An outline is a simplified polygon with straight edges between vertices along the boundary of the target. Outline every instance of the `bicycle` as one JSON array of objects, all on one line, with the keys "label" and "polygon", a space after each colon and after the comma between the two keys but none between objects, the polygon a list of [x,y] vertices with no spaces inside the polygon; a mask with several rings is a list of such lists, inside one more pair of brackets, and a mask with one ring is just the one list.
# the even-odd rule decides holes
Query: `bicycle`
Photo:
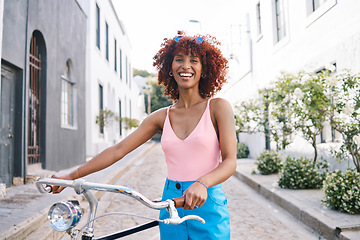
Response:
[{"label": "bicycle", "polygon": [[[86,225],[81,229],[74,228],[79,222],[83,214],[78,201],[58,202],[51,206],[49,210],[48,217],[50,224],[55,230],[64,232],[65,231],[70,235],[71,239],[77,239],[81,232],[81,240],[109,240],[121,238],[147,229],[153,227],[158,226],[159,222],[175,225],[191,219],[199,221],[204,224],[205,220],[196,215],[191,215],[180,218],[176,209],[176,208],[184,206],[184,197],[169,199],[165,201],[152,201],[141,194],[129,188],[122,186],[87,182],[83,179],[71,180],[66,180],[51,178],[39,178],[36,182],[36,187],[40,193],[51,193],[51,185],[68,187],[73,188],[78,195],[82,194],[85,197],[89,204],[89,215]],[[110,213],[101,215],[96,217],[98,202],[90,190],[104,191],[123,194],[137,200],[148,207],[156,210],[165,209],[169,212],[170,216],[169,218],[163,220],[150,218],[144,216],[127,213]],[[134,216],[153,220],[150,222],[139,225],[129,229],[124,230],[101,237],[94,238],[94,222],[98,219],[110,215],[115,215],[117,214]]]}]

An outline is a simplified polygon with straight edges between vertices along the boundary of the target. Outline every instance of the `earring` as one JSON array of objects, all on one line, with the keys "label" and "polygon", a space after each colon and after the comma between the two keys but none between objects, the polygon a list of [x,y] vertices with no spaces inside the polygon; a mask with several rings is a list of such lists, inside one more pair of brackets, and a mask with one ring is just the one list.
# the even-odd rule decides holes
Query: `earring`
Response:
[{"label": "earring", "polygon": [[172,78],[173,74],[170,70],[169,75],[170,76],[171,76]]},{"label": "earring", "polygon": [[206,76],[207,75],[201,74],[201,78],[205,78]]}]

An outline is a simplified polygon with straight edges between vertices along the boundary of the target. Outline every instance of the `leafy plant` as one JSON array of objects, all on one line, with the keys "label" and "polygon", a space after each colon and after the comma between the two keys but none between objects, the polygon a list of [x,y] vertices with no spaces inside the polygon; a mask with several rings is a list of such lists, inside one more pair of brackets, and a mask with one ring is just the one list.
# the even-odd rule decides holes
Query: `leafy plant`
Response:
[{"label": "leafy plant", "polygon": [[115,121],[120,121],[122,122],[125,129],[131,129],[139,126],[139,120],[133,118],[125,117],[120,118],[117,116],[114,115],[116,114],[112,111],[107,109],[104,109],[100,111],[99,115],[96,116],[96,124],[98,124],[101,129],[102,127],[102,129],[110,124],[110,122]]},{"label": "leafy plant", "polygon": [[330,74],[330,70],[325,70],[317,75],[305,73],[300,73],[297,77],[300,81],[300,83],[294,91],[294,102],[293,106],[294,128],[298,131],[302,132],[304,138],[313,145],[314,153],[313,163],[316,163],[318,154],[316,137],[320,134],[324,127],[324,122],[329,120],[330,114],[331,100],[328,98],[327,93],[326,80]]},{"label": "leafy plant", "polygon": [[[163,85],[159,85],[155,82],[149,82],[149,83],[151,86],[151,91],[150,95],[151,101],[150,99],[151,112],[153,112],[161,108],[166,107],[172,104],[173,104],[172,100],[168,97],[164,95],[164,91],[165,89]],[[146,108],[149,103],[146,102]]]},{"label": "leafy plant", "polygon": [[356,214],[360,213],[360,173],[359,173],[352,169],[348,169],[344,174],[340,170],[336,170],[328,173],[324,182],[324,188],[325,196],[323,202],[332,209],[352,214]]},{"label": "leafy plant", "polygon": [[249,154],[249,150],[248,146],[244,143],[237,143],[237,158],[247,158]]},{"label": "leafy plant", "polygon": [[264,89],[259,91],[259,99],[241,103],[240,105],[235,107],[235,114],[237,132],[245,132],[249,133],[260,132],[264,132],[266,139],[266,149],[270,148],[270,140],[276,143],[276,150],[284,150],[292,141],[292,136],[298,132],[301,132],[303,137],[314,147],[314,154],[313,163],[316,164],[318,154],[317,137],[324,128],[324,123],[329,122],[334,129],[342,135],[342,140],[340,146],[332,149],[333,156],[339,161],[352,159],[356,169],[360,173],[360,74],[353,74],[349,71],[345,71],[335,74],[335,66],[330,66],[318,74],[302,72],[295,74],[290,74],[284,73],[271,85]]},{"label": "leafy plant", "polygon": [[344,71],[336,76],[332,76],[331,81],[329,79],[329,97],[333,100],[333,105],[331,121],[333,127],[342,134],[343,140],[339,149],[333,149],[333,154],[339,161],[343,160],[352,159],[357,171],[360,172],[360,131],[359,127],[360,123],[360,74],[353,74],[348,71]]},{"label": "leafy plant", "polygon": [[106,109],[101,109],[99,113],[100,114],[96,116],[96,124],[98,124],[100,128],[101,129],[102,129],[110,123],[115,117],[115,113],[113,111]]},{"label": "leafy plant", "polygon": [[297,85],[296,79],[293,75],[287,74],[283,74],[279,79],[267,88],[259,91],[260,96],[264,105],[265,114],[264,125],[264,133],[270,137],[270,139],[276,143],[276,151],[283,150],[291,143],[291,136],[295,130],[294,126],[295,120],[293,116],[293,92]]},{"label": "leafy plant", "polygon": [[296,189],[317,189],[321,188],[324,179],[329,165],[325,162],[319,162],[315,164],[310,160],[308,158],[302,157],[300,159],[296,159],[288,156],[285,161],[279,177],[278,184],[281,188]]},{"label": "leafy plant", "polygon": [[124,124],[124,128],[127,129],[131,129],[139,126],[139,121],[136,119],[125,117],[124,117],[119,120]]},{"label": "leafy plant", "polygon": [[261,111],[262,107],[258,101],[256,100],[252,100],[248,101],[245,101],[235,106],[234,110],[235,114],[235,124],[237,129],[237,133],[244,132],[249,133],[259,132],[263,124],[262,121],[262,115]]},{"label": "leafy plant", "polygon": [[276,152],[272,150],[267,150],[263,152],[262,152],[258,158],[256,159],[257,161],[256,162],[257,168],[261,174],[266,175],[267,175],[279,172],[282,166],[282,164],[279,153]]}]

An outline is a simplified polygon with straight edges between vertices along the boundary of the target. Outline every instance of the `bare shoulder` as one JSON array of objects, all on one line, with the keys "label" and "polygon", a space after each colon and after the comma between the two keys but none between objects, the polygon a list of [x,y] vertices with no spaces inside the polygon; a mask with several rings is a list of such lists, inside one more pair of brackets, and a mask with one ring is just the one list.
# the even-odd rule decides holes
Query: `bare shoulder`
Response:
[{"label": "bare shoulder", "polygon": [[221,98],[213,98],[210,103],[210,107],[215,115],[222,114],[233,114],[232,106],[231,106],[230,102],[225,99]]},{"label": "bare shoulder", "polygon": [[156,125],[158,129],[159,128],[162,129],[166,117],[167,111],[167,107],[156,110],[145,118],[144,123],[150,123]]},{"label": "bare shoulder", "polygon": [[155,111],[148,116],[150,116],[157,119],[160,118],[160,119],[164,118],[165,119],[167,112],[168,107],[164,107],[164,108],[159,109]]}]

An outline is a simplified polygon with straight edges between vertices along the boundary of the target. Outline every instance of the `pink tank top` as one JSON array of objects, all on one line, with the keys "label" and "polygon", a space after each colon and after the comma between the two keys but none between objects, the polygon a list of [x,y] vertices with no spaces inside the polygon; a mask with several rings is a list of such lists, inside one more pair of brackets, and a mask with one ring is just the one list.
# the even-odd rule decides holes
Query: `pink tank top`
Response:
[{"label": "pink tank top", "polygon": [[176,181],[193,181],[210,172],[218,166],[220,158],[220,147],[216,132],[212,123],[210,112],[210,100],[208,100],[206,108],[200,120],[195,128],[186,139],[182,140],[177,137],[174,132],[170,123],[169,116],[169,110],[171,106],[167,109],[167,115],[164,123],[161,141],[161,145],[165,155],[168,172],[168,179]]}]

